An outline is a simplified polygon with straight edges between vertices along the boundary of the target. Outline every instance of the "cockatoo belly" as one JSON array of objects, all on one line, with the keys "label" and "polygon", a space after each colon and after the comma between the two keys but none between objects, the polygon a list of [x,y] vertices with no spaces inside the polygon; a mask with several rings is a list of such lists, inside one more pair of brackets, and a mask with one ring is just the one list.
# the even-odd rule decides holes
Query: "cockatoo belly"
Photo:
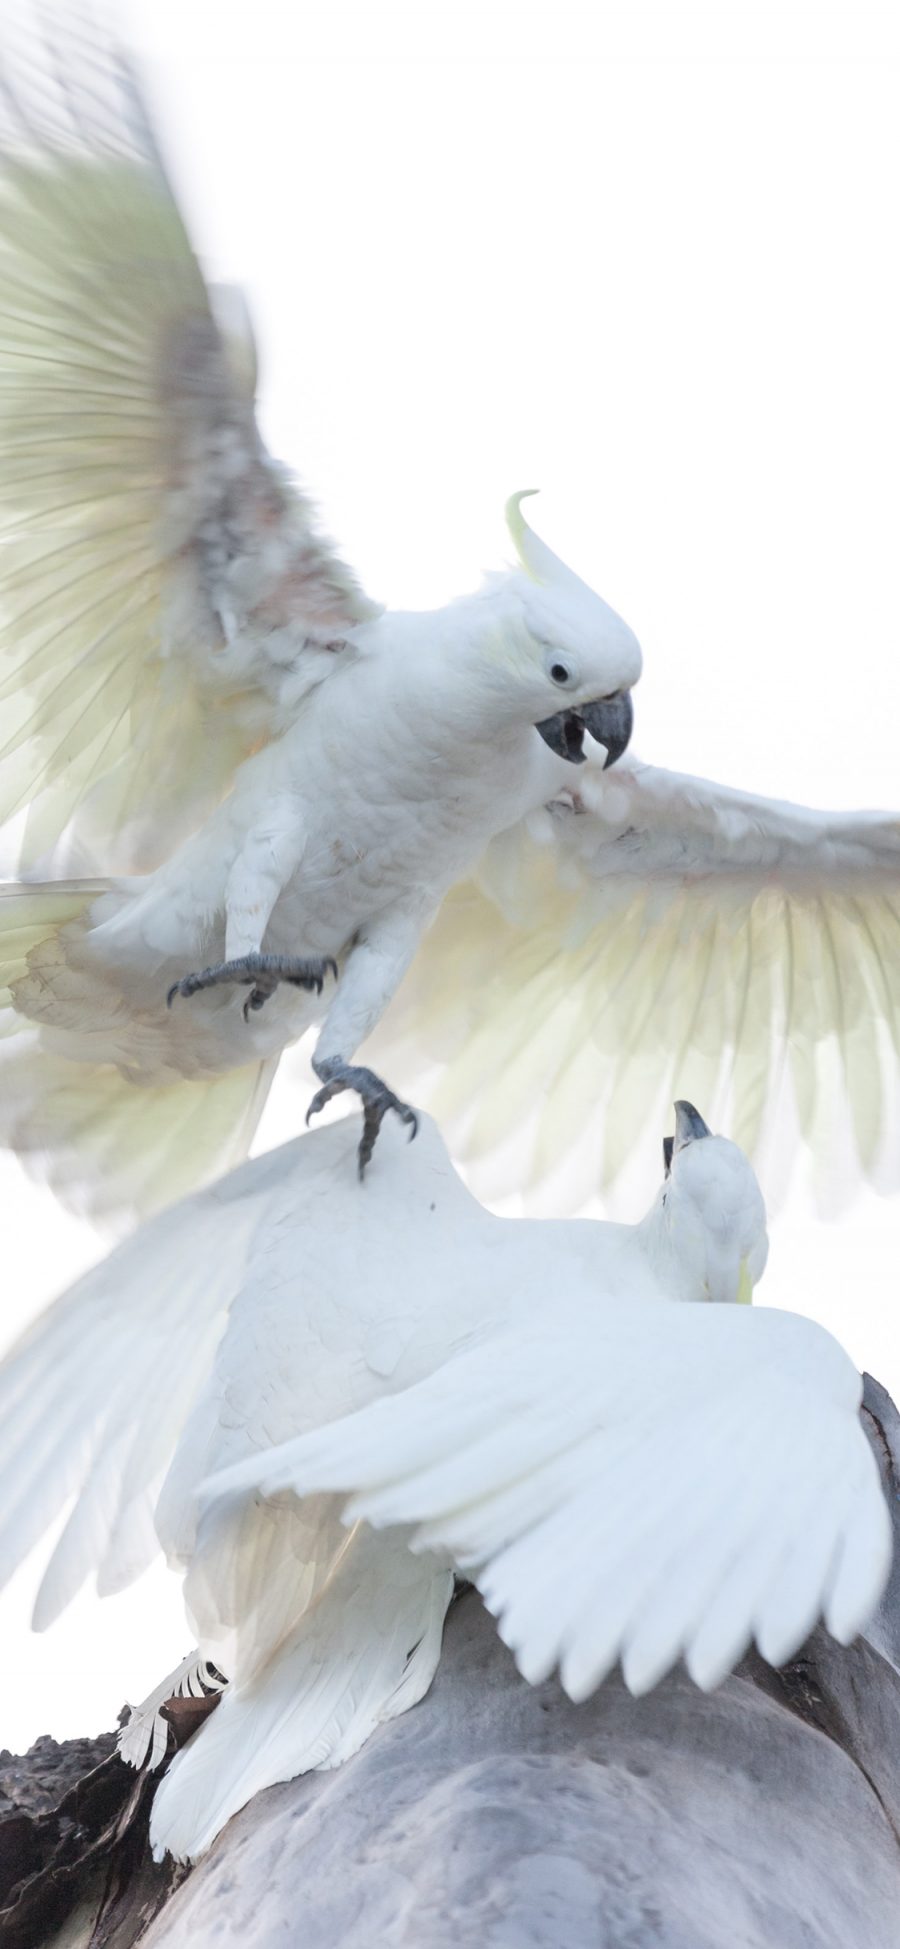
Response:
[{"label": "cockatoo belly", "polygon": [[[26,974],[12,987],[17,1012],[40,1025],[55,1052],[78,1062],[111,1063],[145,1083],[204,1077],[276,1055],[323,1017],[334,992],[330,975],[320,995],[282,986],[259,1012],[244,1020],[245,988],[219,986],[194,995],[188,1005],[167,1006],[168,991],[189,971],[222,962],[229,952],[231,887],[248,831],[260,816],[260,760],[249,761],[231,797],[174,858],[149,877],[116,882],[93,900],[81,917],[48,936],[30,955]],[[418,783],[403,796],[395,780],[369,800],[360,780],[336,800],[319,789],[315,764],[310,767],[303,792],[291,781],[298,767],[285,738],[268,803],[272,849],[298,856],[276,897],[257,944],[269,954],[342,960],[361,932],[385,915],[408,913],[424,929],[447,889],[472,868],[491,835],[519,812],[528,772],[527,752],[500,752],[494,768],[432,768],[433,790],[425,797]]]}]

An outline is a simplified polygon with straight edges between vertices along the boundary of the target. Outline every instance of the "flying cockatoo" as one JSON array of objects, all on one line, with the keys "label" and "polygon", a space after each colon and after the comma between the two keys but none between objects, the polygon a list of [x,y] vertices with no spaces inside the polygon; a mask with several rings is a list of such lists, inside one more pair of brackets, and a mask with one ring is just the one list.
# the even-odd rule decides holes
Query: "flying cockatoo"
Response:
[{"label": "flying cockatoo", "polygon": [[128,60],[73,11],[16,27],[16,9],[4,30],[0,322],[0,690],[6,716],[0,752],[0,821],[24,820],[24,870],[58,874],[66,860],[116,878],[57,879],[8,892],[0,910],[0,987],[8,994],[2,1132],[64,1192],[98,1211],[152,1210],[246,1152],[282,1049],[315,1024],[316,1106],[349,1087],[364,1100],[363,1165],[388,1107],[412,1124],[413,1112],[356,1053],[393,1001],[382,1044],[416,1098],[437,1067],[467,1156],[516,1144],[515,1185],[527,1188],[572,1146],[595,1190],[600,1146],[578,1140],[602,1120],[608,1178],[645,1127],[660,1089],[718,1103],[750,1149],[761,1141],[764,1105],[821,1144],[852,1127],[863,1169],[876,1175],[895,1136],[900,1087],[900,825],[895,817],[807,812],[623,760],[641,651],[629,627],[531,532],[515,495],[509,512],[518,565],[459,602],[427,614],[381,613],[316,529],[308,502],[263,447],[254,414],[255,356],[246,310],[208,290],[191,248]]},{"label": "flying cockatoo", "polygon": [[378,1724],[415,1704],[432,1681],[455,1570],[477,1581],[527,1679],[559,1671],[570,1696],[583,1699],[620,1657],[631,1691],[646,1691],[683,1655],[699,1686],[719,1683],[753,1639],[777,1663],[799,1646],[821,1612],[837,1637],[849,1640],[873,1611],[890,1567],[890,1529],[876,1465],[858,1419],[861,1379],[834,1339],[809,1320],[744,1305],[766,1262],[765,1207],[745,1156],[680,1102],[662,1189],[640,1224],[502,1219],[483,1208],[460,1181],[429,1118],[411,1151],[398,1124],[387,1125],[370,1167],[377,1194],[361,1198],[352,1165],[359,1129],[354,1117],[302,1137],[159,1214],[51,1307],[0,1368],[0,1458],[7,1487],[0,1523],[0,1578],[9,1575],[71,1497],[74,1505],[41,1582],[33,1623],[45,1628],[93,1570],[102,1594],[124,1587],[160,1548],[185,1575],[185,1603],[198,1648],[133,1715],[121,1738],[126,1757],[161,1759],[166,1737],[158,1708],[177,1690],[225,1689],[215,1711],[171,1765],[156,1795],[151,1833],[156,1850],[193,1858],[256,1791],[307,1769],[333,1767],[356,1751]]}]

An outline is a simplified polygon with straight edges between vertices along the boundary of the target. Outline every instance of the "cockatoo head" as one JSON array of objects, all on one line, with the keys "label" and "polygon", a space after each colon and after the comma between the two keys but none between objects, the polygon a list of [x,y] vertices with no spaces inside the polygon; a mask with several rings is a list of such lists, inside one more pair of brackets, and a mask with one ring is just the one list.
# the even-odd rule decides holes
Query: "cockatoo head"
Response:
[{"label": "cockatoo head", "polygon": [[521,511],[521,502],[535,489],[514,495],[507,505],[507,521],[524,573],[517,578],[524,627],[515,642],[514,667],[516,680],[526,686],[535,711],[534,724],[550,747],[569,762],[582,763],[585,730],[607,749],[606,766],[614,764],[629,744],[633,720],[630,690],[640,675],[642,658],[638,641],[623,620],[552,552],[529,527]]},{"label": "cockatoo head", "polygon": [[664,1139],[665,1184],[661,1196],[671,1248],[691,1265],[710,1300],[748,1303],[767,1263],[768,1247],[765,1206],[756,1176],[746,1156],[734,1142],[712,1134],[702,1117],[691,1104],[683,1100],[675,1103],[676,1125],[674,1137]]}]

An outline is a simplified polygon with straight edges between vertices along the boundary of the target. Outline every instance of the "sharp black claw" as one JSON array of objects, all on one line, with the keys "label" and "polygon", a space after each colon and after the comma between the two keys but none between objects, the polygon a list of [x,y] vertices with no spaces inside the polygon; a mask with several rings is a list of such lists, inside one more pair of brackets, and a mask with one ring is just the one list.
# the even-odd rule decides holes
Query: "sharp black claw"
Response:
[{"label": "sharp black claw", "polygon": [[320,1113],[329,1099],[332,1092],[324,1088],[316,1092],[307,1110],[305,1122],[308,1128],[312,1118]]},{"label": "sharp black claw", "polygon": [[338,969],[336,961],[331,957],[324,957],[314,970],[305,971],[295,975],[284,973],[280,978],[291,984],[305,989],[310,992],[314,991],[319,995],[323,992],[325,975],[331,972],[337,981]]},{"label": "sharp black claw", "polygon": [[414,1110],[402,1101],[370,1070],[345,1063],[339,1058],[323,1058],[313,1065],[323,1084],[310,1103],[306,1117],[307,1125],[332,1097],[346,1090],[352,1090],[360,1096],[363,1106],[363,1131],[358,1148],[358,1174],[361,1181],[370,1162],[384,1117],[390,1110],[410,1126],[409,1142],[418,1134],[418,1118]]},{"label": "sharp black claw", "polygon": [[255,986],[243,1005],[242,1012],[244,1021],[248,1022],[250,1012],[260,1010],[268,998],[266,991]]},{"label": "sharp black claw", "polygon": [[189,974],[172,984],[167,993],[167,1008],[171,1008],[176,994],[188,997],[209,987],[232,983],[251,985],[251,992],[242,1009],[244,1022],[249,1021],[249,1012],[261,1009],[282,981],[319,996],[323,993],[325,975],[330,972],[338,980],[338,964],[332,956],[304,960],[289,956],[254,953]]}]

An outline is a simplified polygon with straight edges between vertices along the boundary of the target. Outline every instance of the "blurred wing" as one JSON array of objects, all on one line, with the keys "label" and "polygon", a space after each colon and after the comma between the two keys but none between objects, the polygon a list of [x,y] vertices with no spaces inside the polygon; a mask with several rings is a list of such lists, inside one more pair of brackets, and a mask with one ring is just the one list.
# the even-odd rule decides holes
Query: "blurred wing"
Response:
[{"label": "blurred wing", "polygon": [[494,843],[485,858],[479,884],[458,888],[445,904],[384,1027],[398,1075],[430,1059],[447,1070],[432,1093],[420,1079],[417,1093],[446,1122],[455,1151],[476,1168],[475,1186],[487,1194],[542,1183],[553,1207],[574,1207],[614,1180],[646,1132],[663,1129],[674,1097],[687,1097],[758,1160],[769,1200],[782,1186],[800,1137],[811,1145],[829,1200],[861,1173],[877,1184],[900,1182],[900,817],[878,813],[830,814],[779,803],[636,763],[624,762],[606,777],[585,766],[577,781],[578,799],[561,801]]},{"label": "blurred wing", "polygon": [[6,1486],[0,1524],[0,1585],[5,1582],[74,1494],[74,1507],[46,1570],[34,1609],[35,1628],[43,1628],[63,1609],[88,1574],[96,1569],[100,1594],[121,1589],[141,1572],[159,1548],[153,1518],[156,1495],[197,1391],[207,1376],[234,1297],[239,1290],[251,1240],[266,1199],[268,1179],[253,1165],[236,1172],[223,1184],[163,1212],[91,1271],[44,1313],[0,1365],[0,1471]]},{"label": "blurred wing", "polygon": [[626,1684],[636,1693],[650,1689],[682,1654],[695,1681],[706,1689],[720,1682],[755,1637],[762,1655],[778,1665],[798,1648],[822,1612],[831,1632],[848,1642],[876,1606],[890,1567],[891,1531],[876,1464],[859,1422],[860,1378],[837,1343],[817,1325],[790,1314],[725,1306],[652,1304],[552,1309],[552,1328],[507,1329],[448,1362],[419,1385],[228,1472],[208,1485],[210,1495],[351,1492],[344,1519],[380,1526],[415,1525],[412,1548],[446,1551],[479,1585],[527,1679],[537,1682],[559,1664],[563,1685],[575,1700],[585,1697],[621,1657]]},{"label": "blurred wing", "polygon": [[310,507],[263,448],[254,417],[255,355],[245,314],[219,324],[169,186],[133,73],[121,51],[74,11],[19,7],[4,33],[4,76],[0,88],[0,534],[0,697],[5,725],[0,751],[0,824],[28,807],[25,863],[38,859],[78,813],[78,834],[101,855],[104,869],[149,868],[220,799],[241,759],[287,723],[305,692],[331,669],[344,632],[373,612],[353,578],[314,530]]}]

